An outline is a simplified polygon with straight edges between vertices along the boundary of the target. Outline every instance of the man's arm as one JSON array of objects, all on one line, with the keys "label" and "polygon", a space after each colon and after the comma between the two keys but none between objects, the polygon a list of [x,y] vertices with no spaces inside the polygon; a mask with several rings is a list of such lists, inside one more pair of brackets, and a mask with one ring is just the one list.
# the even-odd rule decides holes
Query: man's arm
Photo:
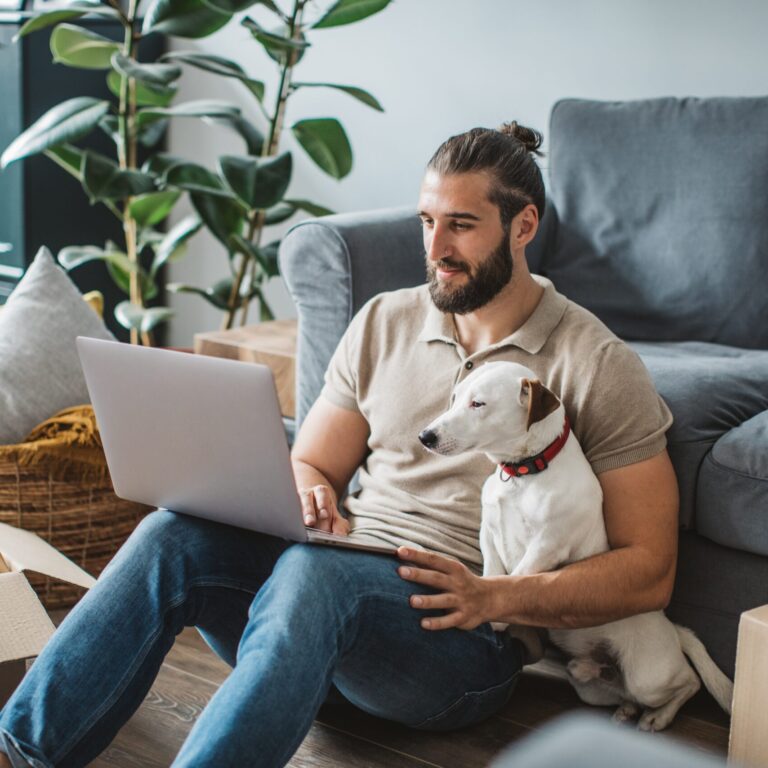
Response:
[{"label": "man's arm", "polygon": [[324,398],[319,396],[304,420],[295,441],[291,454],[294,475],[301,499],[306,524],[335,533],[347,533],[334,527],[334,521],[339,520],[338,499],[366,455],[369,426],[362,414],[336,406]]},{"label": "man's arm", "polygon": [[470,629],[485,621],[496,621],[554,628],[571,628],[598,625],[627,616],[664,608],[671,597],[676,565],[678,520],[678,496],[677,481],[668,455],[666,451],[650,459],[598,475],[604,494],[604,515],[610,551],[564,567],[557,571],[521,577],[501,576],[483,578],[475,576],[462,564],[439,555],[410,551],[403,558],[416,564],[404,578],[441,589],[442,595],[424,596],[411,604],[419,608],[446,608],[449,612],[446,616],[422,620],[428,629],[442,629],[453,626]]}]

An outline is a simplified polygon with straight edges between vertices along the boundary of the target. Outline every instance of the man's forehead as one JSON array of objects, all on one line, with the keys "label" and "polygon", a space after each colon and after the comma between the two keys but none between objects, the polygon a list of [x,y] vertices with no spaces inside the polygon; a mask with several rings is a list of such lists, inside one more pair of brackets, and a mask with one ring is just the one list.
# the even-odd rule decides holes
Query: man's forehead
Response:
[{"label": "man's forehead", "polygon": [[485,173],[473,173],[442,175],[428,169],[422,182],[417,209],[420,214],[479,220],[492,214],[496,210],[496,206],[489,199],[490,178]]}]

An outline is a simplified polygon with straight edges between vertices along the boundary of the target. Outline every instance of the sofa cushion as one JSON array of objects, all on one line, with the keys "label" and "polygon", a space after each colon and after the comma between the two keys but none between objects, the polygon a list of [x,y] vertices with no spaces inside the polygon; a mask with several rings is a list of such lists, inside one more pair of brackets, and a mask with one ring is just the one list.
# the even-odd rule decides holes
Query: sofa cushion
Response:
[{"label": "sofa cushion", "polygon": [[764,411],[727,433],[717,441],[705,458],[699,474],[697,503],[696,527],[698,532],[719,544],[757,554],[768,555],[768,411]]},{"label": "sofa cushion", "polygon": [[749,350],[700,342],[635,342],[630,345],[637,351],[651,374],[657,389],[672,411],[675,420],[667,434],[669,454],[675,467],[680,489],[680,520],[684,528],[698,527],[694,513],[697,497],[696,491],[702,462],[713,446],[721,437],[752,417],[768,409],[768,351]]},{"label": "sofa cushion", "polygon": [[0,316],[0,444],[12,444],[20,441],[39,423],[66,407],[90,402],[75,343],[76,336],[81,335],[107,339],[114,339],[97,314],[83,300],[79,291],[55,261],[47,249],[42,248],[9,298]]},{"label": "sofa cushion", "polygon": [[558,238],[543,271],[566,296],[594,312],[621,338],[639,340],[697,340],[768,350],[768,295],[764,280],[754,278],[768,272],[768,181],[764,170],[768,165],[768,98],[762,98],[660,99],[623,102],[559,101],[552,110],[550,132],[550,190],[559,218]]}]

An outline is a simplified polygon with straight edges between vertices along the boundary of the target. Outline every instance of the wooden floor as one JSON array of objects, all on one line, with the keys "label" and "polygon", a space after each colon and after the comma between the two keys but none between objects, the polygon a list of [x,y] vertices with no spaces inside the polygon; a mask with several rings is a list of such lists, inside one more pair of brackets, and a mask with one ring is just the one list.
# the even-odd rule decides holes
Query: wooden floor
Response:
[{"label": "wooden floor", "polygon": [[[499,714],[476,726],[452,733],[432,734],[414,731],[367,715],[347,704],[325,704],[309,734],[289,765],[295,768],[325,768],[344,766],[354,768],[420,768],[425,766],[474,768],[487,765],[499,751],[562,713],[584,707],[566,682],[549,675],[525,671],[510,703]],[[210,651],[195,630],[187,629],[182,634],[163,665],[160,675],[142,706],[110,746],[91,766],[95,768],[148,768],[170,765],[196,718],[229,672],[229,668]],[[701,693],[684,706],[671,729],[660,735],[649,735],[648,738],[670,738],[686,742],[701,750],[723,756],[727,753],[728,719],[707,694]],[[587,708],[608,718],[611,710]]]}]

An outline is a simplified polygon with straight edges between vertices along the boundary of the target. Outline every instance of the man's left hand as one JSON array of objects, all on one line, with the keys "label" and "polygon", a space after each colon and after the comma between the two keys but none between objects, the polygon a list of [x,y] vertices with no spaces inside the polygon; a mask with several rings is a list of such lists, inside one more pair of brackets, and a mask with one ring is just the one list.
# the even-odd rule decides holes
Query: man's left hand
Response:
[{"label": "man's left hand", "polygon": [[409,604],[416,609],[444,609],[447,613],[443,616],[432,616],[421,620],[421,627],[430,630],[439,630],[455,627],[469,631],[483,623],[493,619],[491,584],[481,577],[475,575],[463,564],[457,560],[435,553],[423,551],[412,548],[400,547],[397,552],[398,556],[409,563],[398,568],[399,575],[406,580],[430,586],[441,591],[441,594],[412,595]]}]

